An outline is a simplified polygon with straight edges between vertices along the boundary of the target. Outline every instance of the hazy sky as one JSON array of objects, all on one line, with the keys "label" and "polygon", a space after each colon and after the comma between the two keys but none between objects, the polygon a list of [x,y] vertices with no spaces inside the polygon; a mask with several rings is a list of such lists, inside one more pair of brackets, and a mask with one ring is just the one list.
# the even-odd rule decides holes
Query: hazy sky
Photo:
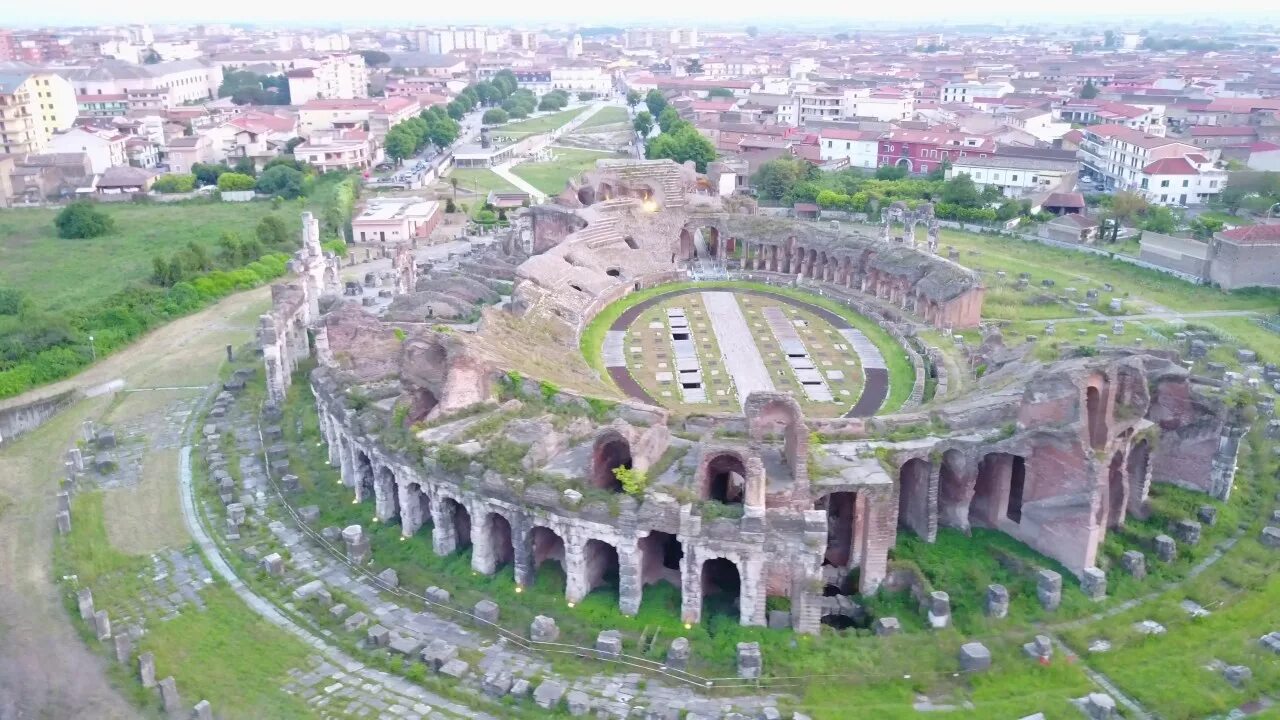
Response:
[{"label": "hazy sky", "polygon": [[526,0],[486,0],[479,2],[380,0],[357,2],[330,0],[270,0],[203,3],[168,0],[129,0],[113,3],[100,0],[4,0],[0,6],[0,26],[8,25],[200,22],[379,25],[431,25],[445,22],[623,24],[630,20],[651,23],[712,23],[723,26],[752,22],[762,25],[824,22],[848,26],[867,21],[918,24],[939,22],[960,23],[1049,19],[1086,23],[1101,18],[1139,18],[1149,22],[1161,18],[1219,21],[1249,18],[1265,23],[1280,23],[1280,13],[1274,0],[1170,0],[1150,5],[1112,0],[1072,0],[1068,2],[1029,2],[1025,0],[915,0],[902,4],[874,2],[828,2],[787,3],[776,0],[644,0],[640,2],[591,2],[571,0],[531,3]]}]

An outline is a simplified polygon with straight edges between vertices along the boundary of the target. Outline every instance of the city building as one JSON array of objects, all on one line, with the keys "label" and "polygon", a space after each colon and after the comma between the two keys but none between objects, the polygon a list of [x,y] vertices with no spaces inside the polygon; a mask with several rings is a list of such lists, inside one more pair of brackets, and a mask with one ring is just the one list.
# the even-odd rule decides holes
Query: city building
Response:
[{"label": "city building", "polygon": [[824,163],[841,160],[845,160],[850,167],[875,169],[878,165],[878,151],[881,132],[841,128],[822,128],[819,132],[818,141],[820,158]]},{"label": "city building", "polygon": [[1263,224],[1235,228],[1216,233],[1209,245],[1209,270],[1210,280],[1225,290],[1254,286],[1269,287],[1280,287],[1280,224]]},{"label": "city building", "polygon": [[879,166],[897,166],[906,168],[909,173],[924,174],[936,169],[946,163],[956,163],[973,156],[986,157],[995,154],[997,144],[988,137],[941,131],[923,130],[893,129],[880,139]]},{"label": "city building", "polygon": [[1014,87],[1009,82],[989,82],[965,81],[944,84],[940,92],[940,102],[945,103],[971,104],[981,98],[1000,98],[1014,91]]},{"label": "city building", "polygon": [[102,131],[81,127],[73,127],[69,131],[54,134],[47,146],[48,152],[59,153],[85,153],[90,158],[90,168],[93,173],[101,174],[111,167],[128,165],[128,158],[126,148],[127,137],[110,131]]},{"label": "city building", "polygon": [[32,112],[32,100],[27,84],[28,74],[24,73],[0,74],[0,152],[7,154],[18,154],[40,152],[40,132],[35,118]]},{"label": "city building", "polygon": [[359,130],[325,130],[313,132],[306,142],[296,146],[293,155],[300,161],[311,164],[323,172],[338,170],[364,170],[372,166],[376,161],[375,153],[367,131]]},{"label": "city building", "polygon": [[301,105],[315,99],[332,100],[368,98],[369,73],[363,57],[357,53],[342,53],[325,56],[316,66],[294,69],[285,73],[289,86],[291,104]]},{"label": "city building", "polygon": [[1073,159],[1053,159],[996,155],[983,156],[971,154],[952,161],[946,172],[947,180],[964,173],[968,175],[980,190],[990,186],[998,188],[1005,197],[1015,198],[1030,194],[1046,192],[1060,186],[1073,187],[1079,164]]},{"label": "city building", "polygon": [[0,104],[4,105],[0,119],[0,145],[11,147],[7,152],[44,152],[55,132],[70,129],[78,113],[78,107],[71,85],[61,76],[42,70],[32,71],[19,70],[0,74]]},{"label": "city building", "polygon": [[443,214],[439,202],[409,198],[379,198],[370,201],[352,221],[352,237],[357,242],[398,242],[428,238],[439,223]]},{"label": "city building", "polygon": [[1146,134],[1128,127],[1119,125],[1099,125],[1085,128],[1077,153],[1081,163],[1081,173],[1098,181],[1108,190],[1128,190],[1142,193],[1149,201],[1169,205],[1198,204],[1221,192],[1226,184],[1226,172],[1215,168],[1213,152],[1178,140]]},{"label": "city building", "polygon": [[159,92],[159,106],[168,109],[182,105],[214,99],[222,80],[221,66],[207,60],[199,59],[138,65],[116,60],[102,61],[91,67],[56,71],[72,83],[76,97],[100,95],[138,95],[144,91]]}]

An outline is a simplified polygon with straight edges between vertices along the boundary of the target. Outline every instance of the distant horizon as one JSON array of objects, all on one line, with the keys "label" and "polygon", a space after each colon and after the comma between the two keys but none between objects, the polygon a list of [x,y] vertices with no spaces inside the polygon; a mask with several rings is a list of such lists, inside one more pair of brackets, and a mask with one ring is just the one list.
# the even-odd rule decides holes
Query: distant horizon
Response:
[{"label": "distant horizon", "polygon": [[[52,0],[43,4],[27,4],[11,17],[0,19],[0,27],[25,29],[41,27],[84,28],[137,24],[189,26],[207,24],[326,29],[387,29],[457,25],[486,25],[498,27],[660,27],[691,26],[709,30],[730,31],[754,25],[763,30],[791,30],[841,32],[868,30],[944,29],[948,27],[983,26],[1011,27],[1031,23],[1061,27],[1097,27],[1097,32],[1129,24],[1216,27],[1242,24],[1255,30],[1280,32],[1280,10],[1264,11],[1255,0],[1218,0],[1211,10],[1188,0],[1171,0],[1164,8],[1143,12],[1105,0],[1081,0],[1068,12],[1035,12],[1020,0],[990,0],[959,14],[953,4],[937,0],[917,0],[906,19],[893,7],[861,7],[847,15],[838,15],[825,6],[788,8],[785,16],[779,18],[777,5],[759,0],[738,0],[732,4],[695,5],[671,0],[654,0],[642,6],[620,6],[604,12],[566,4],[521,21],[529,6],[509,0],[493,0],[480,8],[434,10],[429,14],[392,3],[355,9],[339,3],[266,3],[241,16],[228,17],[226,9],[184,8],[162,0],[134,0],[127,7],[106,9],[101,3],[88,0]],[[304,14],[313,19],[303,22],[297,19]],[[726,20],[722,7],[733,20]]]}]

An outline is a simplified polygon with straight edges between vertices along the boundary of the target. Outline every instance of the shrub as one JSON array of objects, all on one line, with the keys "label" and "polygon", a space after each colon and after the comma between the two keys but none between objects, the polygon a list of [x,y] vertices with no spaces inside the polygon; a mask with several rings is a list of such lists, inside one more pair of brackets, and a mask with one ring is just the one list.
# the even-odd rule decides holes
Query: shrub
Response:
[{"label": "shrub", "polygon": [[322,243],[322,250],[332,253],[339,257],[345,257],[348,252],[348,247],[346,241],[340,238],[336,238]]},{"label": "shrub", "polygon": [[256,228],[255,232],[260,242],[265,246],[282,245],[289,242],[289,234],[284,222],[276,214],[263,217]]},{"label": "shrub", "polygon": [[493,108],[486,111],[482,117],[483,124],[499,124],[506,123],[509,119],[508,113],[500,108]]},{"label": "shrub", "polygon": [[288,199],[293,199],[303,194],[303,173],[286,165],[277,165],[265,170],[258,178],[254,187],[257,191],[265,194],[274,195]]},{"label": "shrub", "polygon": [[153,184],[152,189],[159,193],[166,194],[181,193],[185,193],[193,191],[195,187],[196,179],[193,174],[187,173],[185,174],[166,174],[157,178]]},{"label": "shrub", "polygon": [[640,469],[628,468],[624,466],[615,467],[613,471],[615,477],[621,484],[625,492],[631,495],[642,495],[648,483],[648,479],[644,470]]},{"label": "shrub", "polygon": [[217,180],[217,186],[220,192],[228,192],[253,190],[255,186],[255,181],[252,176],[234,172],[227,172],[220,175]]},{"label": "shrub", "polygon": [[69,239],[85,239],[97,237],[111,232],[115,226],[112,218],[88,201],[76,201],[64,208],[55,218],[55,224],[59,237]]}]

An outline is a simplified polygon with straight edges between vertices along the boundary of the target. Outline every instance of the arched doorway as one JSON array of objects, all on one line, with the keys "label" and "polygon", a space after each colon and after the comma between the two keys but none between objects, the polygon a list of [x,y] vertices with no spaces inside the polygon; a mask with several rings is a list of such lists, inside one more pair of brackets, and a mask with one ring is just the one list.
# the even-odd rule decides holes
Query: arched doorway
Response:
[{"label": "arched doorway", "polygon": [[375,498],[374,477],[374,470],[369,457],[363,450],[357,450],[355,466],[358,496],[363,501],[370,501]]},{"label": "arched doorway", "polygon": [[1126,491],[1124,479],[1124,458],[1122,452],[1117,451],[1109,464],[1106,488],[1106,495],[1102,503],[1105,514],[1105,526],[1110,528],[1119,527],[1124,524],[1126,501]]},{"label": "arched doorway", "polygon": [[641,557],[641,578],[642,586],[664,581],[679,589],[681,582],[681,562],[684,555],[682,545],[675,534],[654,530],[637,542]]},{"label": "arched doorway", "polygon": [[393,471],[388,466],[380,466],[375,472],[375,482],[378,520],[391,521],[398,520],[400,516],[399,498]]},{"label": "arched doorway", "polygon": [[485,518],[485,531],[487,535],[494,561],[494,570],[504,565],[514,561],[514,547],[512,537],[512,528],[506,517],[499,513],[491,512]]},{"label": "arched doorway", "polygon": [[462,550],[471,546],[471,521],[469,513],[464,506],[452,498],[445,498],[443,502],[446,509],[452,517],[456,540],[455,550]]},{"label": "arched doorway", "polygon": [[703,491],[704,499],[716,500],[726,504],[743,504],[745,496],[747,471],[744,463],[740,457],[732,453],[722,453],[711,458],[707,465]]},{"label": "arched doorway", "polygon": [[899,525],[910,529],[923,538],[928,536],[928,504],[930,465],[928,461],[920,458],[913,458],[902,465],[899,474]]},{"label": "arched doorway", "polygon": [[1095,449],[1100,449],[1106,445],[1106,433],[1105,408],[1101,390],[1097,387],[1092,385],[1086,388],[1086,407],[1087,425],[1090,444]]},{"label": "arched doorway", "polygon": [[964,478],[964,457],[960,451],[952,449],[944,452],[942,456],[939,475],[939,524],[950,527],[965,529],[969,528],[968,517],[969,505],[973,489]]},{"label": "arched doorway", "polygon": [[601,587],[611,589],[616,593],[619,585],[620,567],[618,552],[614,546],[599,540],[593,539],[587,541],[583,548],[583,554],[585,562],[586,584],[588,593]]},{"label": "arched doorway", "polygon": [[740,619],[741,578],[736,564],[725,558],[714,558],[704,562],[702,570],[701,584],[703,595],[703,619],[707,618],[709,614],[714,613],[729,615]]},{"label": "arched doorway", "polygon": [[616,432],[609,432],[598,439],[593,448],[592,482],[593,487],[616,492],[623,492],[622,484],[614,472],[617,468],[632,469],[631,449],[628,441]]},{"label": "arched doorway", "polygon": [[822,564],[840,568],[850,567],[854,561],[854,539],[856,531],[856,492],[841,491],[824,495],[815,502],[815,509],[825,511],[827,516],[827,542]]},{"label": "arched doorway", "polygon": [[536,571],[544,562],[553,561],[563,569],[565,551],[564,540],[553,530],[544,526],[537,526],[531,529],[531,543],[533,551],[533,565]]}]

